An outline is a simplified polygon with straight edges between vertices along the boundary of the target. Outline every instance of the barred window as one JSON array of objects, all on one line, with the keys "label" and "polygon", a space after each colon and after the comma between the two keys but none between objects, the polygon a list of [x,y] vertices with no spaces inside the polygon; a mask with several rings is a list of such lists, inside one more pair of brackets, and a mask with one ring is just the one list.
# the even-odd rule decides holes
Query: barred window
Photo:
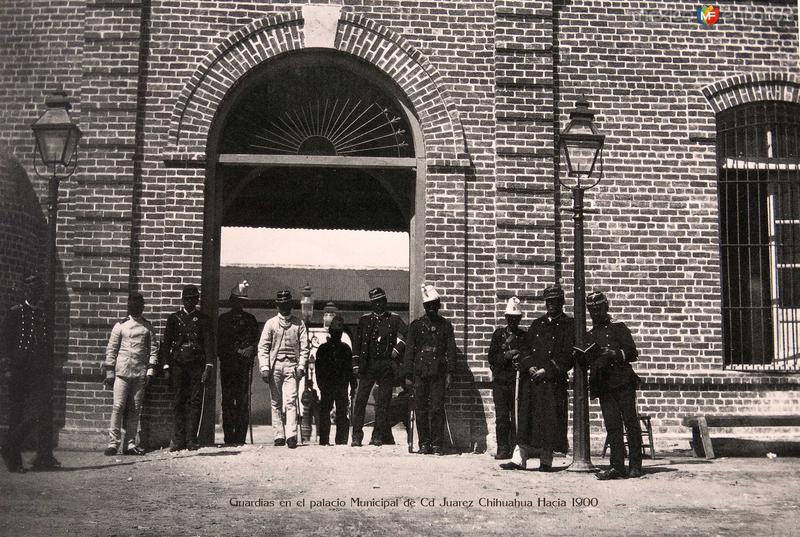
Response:
[{"label": "barred window", "polygon": [[800,354],[800,104],[767,101],[738,106],[717,115],[717,152],[723,311],[724,367],[736,369],[797,371]]}]

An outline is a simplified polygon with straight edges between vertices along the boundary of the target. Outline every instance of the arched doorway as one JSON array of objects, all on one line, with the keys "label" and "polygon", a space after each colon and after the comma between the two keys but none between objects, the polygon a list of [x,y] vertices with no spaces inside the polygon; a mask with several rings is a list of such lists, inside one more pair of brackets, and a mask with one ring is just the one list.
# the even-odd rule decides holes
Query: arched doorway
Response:
[{"label": "arched doorway", "polygon": [[[416,286],[424,273],[424,235],[425,165],[421,129],[407,99],[389,77],[355,57],[333,51],[304,51],[282,55],[262,64],[237,83],[219,107],[209,138],[207,157],[203,294],[213,300],[205,302],[204,309],[215,318],[233,282],[242,277],[257,281],[251,303],[259,312],[260,321],[274,313],[274,286],[298,289],[311,277],[311,266],[301,275],[272,266],[267,270],[228,270],[220,265],[223,229],[297,230],[325,232],[406,233],[407,263],[400,300],[394,300],[396,310],[408,319],[421,309]],[[317,289],[315,310],[320,311],[325,301],[332,299],[355,315],[367,307],[366,292],[380,277],[376,274],[350,271],[345,275],[316,277],[323,285],[342,278],[351,280],[344,287],[360,286],[361,299],[331,295],[335,291]],[[204,417],[201,435],[206,442],[213,438],[213,419]],[[275,247],[303,249],[306,243],[300,240]],[[214,393],[207,395],[206,405],[214,403]],[[396,284],[398,276],[382,275]],[[372,249],[370,256],[380,256],[380,250]],[[243,248],[253,248],[253,243],[244,243]]]}]

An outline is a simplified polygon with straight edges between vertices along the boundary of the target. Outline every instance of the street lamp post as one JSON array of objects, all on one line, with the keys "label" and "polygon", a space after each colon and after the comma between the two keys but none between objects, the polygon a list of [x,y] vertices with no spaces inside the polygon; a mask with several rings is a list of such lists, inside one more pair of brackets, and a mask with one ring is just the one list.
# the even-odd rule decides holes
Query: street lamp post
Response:
[{"label": "street lamp post", "polygon": [[[47,288],[46,311],[47,332],[50,368],[54,365],[55,349],[54,345],[55,291],[55,276],[57,264],[56,245],[59,182],[73,174],[77,166],[77,146],[82,133],[69,114],[71,105],[61,85],[46,98],[47,111],[31,126],[34,133],[36,144],[33,162],[36,174],[49,181],[48,194]],[[48,403],[47,414],[51,420],[45,427],[52,427],[52,373],[45,380],[48,384]],[[52,443],[52,433],[46,435],[47,441]],[[43,172],[38,168],[44,166]]]},{"label": "street lamp post", "polygon": [[[559,145],[567,166],[567,177],[563,179],[559,175],[559,182],[566,188],[571,190],[573,198],[574,244],[574,297],[575,343],[576,348],[584,350],[586,326],[584,255],[584,191],[597,185],[602,178],[602,153],[604,136],[598,132],[593,122],[594,117],[584,96],[576,102],[576,107],[570,114],[570,121],[566,129],[560,134]],[[569,467],[569,471],[590,471],[594,468],[590,454],[588,385],[586,368],[577,360],[574,370],[573,413],[573,462]]]}]

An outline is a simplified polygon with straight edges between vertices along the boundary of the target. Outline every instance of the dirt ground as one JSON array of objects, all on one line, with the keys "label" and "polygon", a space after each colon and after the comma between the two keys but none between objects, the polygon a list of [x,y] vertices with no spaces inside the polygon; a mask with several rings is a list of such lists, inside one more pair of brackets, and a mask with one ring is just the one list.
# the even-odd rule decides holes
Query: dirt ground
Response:
[{"label": "dirt ground", "polygon": [[[725,457],[710,461],[692,458],[684,438],[670,443],[662,440],[656,460],[645,459],[645,475],[642,479],[600,482],[590,474],[564,471],[571,458],[556,457],[554,473],[501,471],[490,454],[464,454],[439,457],[408,454],[406,445],[358,448],[310,445],[293,450],[261,444],[232,447],[207,447],[195,452],[154,451],[144,456],[105,457],[99,452],[57,451],[64,468],[58,471],[9,474],[0,470],[0,537],[65,536],[240,536],[323,535],[327,536],[584,535],[797,535],[800,518],[800,458]],[[608,463],[593,452],[593,463],[603,465]],[[396,440],[405,442],[404,432],[395,428]]]}]

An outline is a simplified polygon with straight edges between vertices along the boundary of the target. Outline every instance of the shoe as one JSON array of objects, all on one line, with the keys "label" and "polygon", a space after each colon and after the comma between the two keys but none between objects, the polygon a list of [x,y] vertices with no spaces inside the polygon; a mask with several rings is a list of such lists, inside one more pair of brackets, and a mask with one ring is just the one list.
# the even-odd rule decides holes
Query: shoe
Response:
[{"label": "shoe", "polygon": [[444,454],[443,448],[438,446],[434,446],[433,445],[432,450],[433,455],[438,456],[443,456]]},{"label": "shoe", "polygon": [[507,460],[512,458],[512,454],[509,450],[503,449],[499,449],[497,453],[494,458],[496,460]]},{"label": "shoe", "polygon": [[276,438],[274,441],[274,446],[282,446],[286,445],[286,440],[283,438]]},{"label": "shoe", "polygon": [[326,441],[320,440],[318,445],[323,446],[329,446],[331,445],[328,440],[324,440]]},{"label": "shoe", "polygon": [[418,453],[421,454],[425,455],[429,455],[433,453],[432,446],[425,444],[419,446],[419,450]]},{"label": "shoe", "polygon": [[36,470],[47,470],[59,468],[61,467],[61,463],[51,454],[46,456],[41,457],[37,456],[31,463],[31,467]]},{"label": "shoe", "polygon": [[351,447],[362,447],[362,442],[359,440],[353,440],[351,443]]},{"label": "shoe", "polygon": [[499,465],[502,470],[525,470],[527,469],[513,462],[509,462],[507,463],[503,463]]},{"label": "shoe", "polygon": [[370,439],[369,445],[380,447],[381,446],[384,444],[381,440],[375,439],[371,440]]},{"label": "shoe", "polygon": [[624,479],[627,477],[625,474],[614,468],[612,468],[607,470],[599,472],[596,476],[598,480],[609,480]]},{"label": "shoe", "polygon": [[185,445],[173,443],[171,443],[169,448],[169,452],[177,452],[186,449]]},{"label": "shoe", "polygon": [[109,446],[104,450],[103,454],[106,456],[112,456],[117,455],[118,451],[118,448],[116,447]]},{"label": "shoe", "polygon": [[552,472],[553,470],[552,466],[551,465],[543,464],[540,463],[540,465],[537,470],[540,472]]},{"label": "shoe", "polygon": [[199,449],[200,447],[200,445],[198,443],[194,442],[191,442],[187,443],[186,449],[190,451],[195,451]]},{"label": "shoe", "polygon": [[124,451],[124,455],[135,456],[140,456],[145,455],[146,451],[143,448],[136,446],[133,447],[128,449]]},{"label": "shoe", "polygon": [[293,436],[286,439],[286,446],[290,449],[295,449],[297,446],[297,437]]},{"label": "shoe", "polygon": [[630,468],[628,474],[628,478],[638,478],[642,477],[643,473],[642,469],[640,468]]}]

